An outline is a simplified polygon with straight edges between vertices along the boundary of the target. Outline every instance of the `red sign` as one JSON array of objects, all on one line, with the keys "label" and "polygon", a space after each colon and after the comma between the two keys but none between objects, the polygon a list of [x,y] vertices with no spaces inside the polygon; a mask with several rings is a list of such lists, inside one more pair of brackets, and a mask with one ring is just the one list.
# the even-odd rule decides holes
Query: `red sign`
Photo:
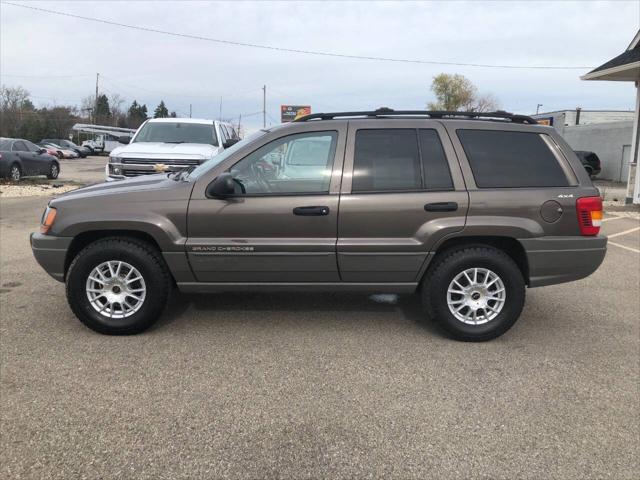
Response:
[{"label": "red sign", "polygon": [[309,106],[285,105],[281,105],[281,122],[286,123],[294,120],[301,117],[311,114],[311,107]]}]

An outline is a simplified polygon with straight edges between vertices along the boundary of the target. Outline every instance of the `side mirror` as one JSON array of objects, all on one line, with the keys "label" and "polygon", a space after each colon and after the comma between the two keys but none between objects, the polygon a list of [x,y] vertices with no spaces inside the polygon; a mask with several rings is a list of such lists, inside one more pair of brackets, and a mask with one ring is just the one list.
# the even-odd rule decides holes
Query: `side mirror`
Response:
[{"label": "side mirror", "polygon": [[230,173],[227,172],[220,175],[209,184],[206,190],[206,196],[210,198],[227,198],[236,194],[236,188],[238,184]]},{"label": "side mirror", "polygon": [[47,152],[47,150],[43,148],[40,148],[38,154],[43,154]]},{"label": "side mirror", "polygon": [[118,138],[118,142],[125,145],[130,143],[131,138],[128,136],[119,136]]},{"label": "side mirror", "polygon": [[227,139],[223,144],[223,146],[225,149],[230,147],[239,142],[239,139]]}]

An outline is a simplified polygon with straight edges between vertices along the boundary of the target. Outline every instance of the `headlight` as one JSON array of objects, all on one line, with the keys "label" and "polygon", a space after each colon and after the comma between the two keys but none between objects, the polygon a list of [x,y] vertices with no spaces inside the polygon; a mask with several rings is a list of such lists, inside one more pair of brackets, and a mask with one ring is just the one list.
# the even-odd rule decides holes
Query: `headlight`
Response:
[{"label": "headlight", "polygon": [[42,218],[40,229],[40,233],[45,234],[49,232],[51,228],[54,223],[57,213],[56,208],[51,207],[47,206]]},{"label": "headlight", "polygon": [[121,159],[120,157],[110,156],[109,159],[109,163],[113,163],[118,162],[116,163],[121,163]]}]

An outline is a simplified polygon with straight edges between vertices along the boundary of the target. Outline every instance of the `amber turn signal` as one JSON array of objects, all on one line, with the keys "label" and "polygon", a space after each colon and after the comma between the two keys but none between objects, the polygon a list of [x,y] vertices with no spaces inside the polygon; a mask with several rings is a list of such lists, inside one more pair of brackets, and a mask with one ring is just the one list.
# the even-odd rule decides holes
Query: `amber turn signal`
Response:
[{"label": "amber turn signal", "polygon": [[52,226],[54,222],[56,217],[57,211],[56,209],[51,207],[47,207],[43,216],[43,220],[40,227],[40,233],[44,234],[48,233]]}]

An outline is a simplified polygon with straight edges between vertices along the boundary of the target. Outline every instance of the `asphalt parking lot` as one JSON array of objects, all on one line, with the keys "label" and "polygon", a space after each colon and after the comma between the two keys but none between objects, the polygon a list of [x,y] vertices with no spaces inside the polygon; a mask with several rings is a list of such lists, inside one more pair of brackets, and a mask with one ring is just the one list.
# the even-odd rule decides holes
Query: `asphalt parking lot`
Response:
[{"label": "asphalt parking lot", "polygon": [[[574,283],[529,290],[524,314],[503,338],[480,344],[454,342],[421,318],[419,300],[410,296],[382,298],[356,294],[235,294],[175,297],[169,312],[149,333],[130,337],[106,337],[89,331],[73,316],[65,300],[63,285],[52,280],[34,261],[27,235],[36,228],[48,197],[1,198],[0,203],[0,278],[1,426],[0,477],[5,478],[447,478],[638,478],[640,422],[638,398],[640,375],[640,222],[635,218],[606,215],[604,229],[613,243],[601,268],[591,277]],[[101,180],[104,158],[63,164],[61,179]]]}]

